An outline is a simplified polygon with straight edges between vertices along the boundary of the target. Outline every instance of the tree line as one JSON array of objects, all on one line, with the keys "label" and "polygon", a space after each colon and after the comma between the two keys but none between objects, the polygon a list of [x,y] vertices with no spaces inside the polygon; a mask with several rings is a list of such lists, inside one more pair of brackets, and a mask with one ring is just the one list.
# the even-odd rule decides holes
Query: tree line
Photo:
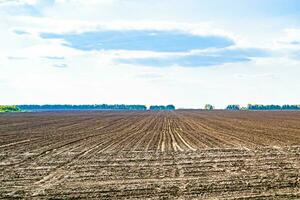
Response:
[{"label": "tree line", "polygon": [[[289,104],[283,105],[269,105],[253,104],[249,104],[245,107],[241,107],[240,105],[236,104],[231,104],[233,105],[229,105],[224,109],[229,110],[300,110],[300,105],[287,105]],[[209,104],[206,104],[204,107],[205,110],[213,110],[215,109],[213,105]]]},{"label": "tree line", "polygon": [[175,106],[173,105],[166,105],[168,106],[160,105],[153,105],[148,109],[153,110],[175,110]]},{"label": "tree line", "polygon": [[[52,105],[49,104],[45,105],[18,105],[17,107],[23,110],[147,110],[147,106],[143,105],[135,105],[115,104],[112,105],[108,104],[104,104],[84,105],[70,105],[68,104],[64,105],[58,104]],[[151,110],[175,110],[175,106],[173,105],[169,105],[165,106],[161,105],[153,105],[148,108]]]},{"label": "tree line", "polygon": [[103,104],[83,105],[71,105],[67,104],[63,105],[59,104],[52,105],[54,104],[47,104],[45,105],[18,105],[19,108],[23,110],[145,110],[148,108],[144,105],[135,105],[115,104],[111,105],[107,104]]},{"label": "tree line", "polygon": [[[148,110],[176,110],[175,106],[171,104],[169,105],[152,105],[148,108],[144,105],[137,105],[115,104],[103,104],[81,105],[76,105],[64,104],[66,105],[58,104],[47,104],[45,105],[24,105],[10,106],[0,105],[0,112],[19,112],[23,110],[28,111],[33,110]],[[269,105],[253,104],[249,104],[245,107],[241,107],[241,106],[237,104],[228,105],[225,109],[228,110],[300,110],[300,105]],[[204,108],[206,110],[213,110],[216,108],[210,104],[206,104]]]},{"label": "tree line", "polygon": [[300,110],[300,105],[270,105],[252,104],[248,104],[247,107],[240,107],[240,105],[229,105],[225,108],[228,110]]}]

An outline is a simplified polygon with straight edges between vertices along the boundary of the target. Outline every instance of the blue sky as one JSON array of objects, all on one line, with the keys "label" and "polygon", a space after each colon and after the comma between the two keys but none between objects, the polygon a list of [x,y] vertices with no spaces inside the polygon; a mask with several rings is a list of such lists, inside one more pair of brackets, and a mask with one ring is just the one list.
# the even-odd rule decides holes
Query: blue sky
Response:
[{"label": "blue sky", "polygon": [[47,104],[52,103],[75,104],[111,103],[142,104],[174,104],[178,107],[193,108],[202,108],[207,102],[221,108],[229,104],[238,104],[245,105],[249,103],[270,104],[300,104],[300,78],[300,2],[296,0],[251,0],[188,0],[184,1],[168,0],[153,1],[147,0],[89,0],[0,0],[0,89],[4,95],[0,96],[0,104]]},{"label": "blue sky", "polygon": [[41,33],[40,36],[45,39],[63,39],[69,47],[85,51],[94,50],[130,50],[145,51],[168,52],[181,52],[199,49],[218,48],[224,48],[233,45],[234,43],[230,38],[222,37],[223,36],[197,35],[175,31],[139,30],[99,30],[80,33],[65,33],[61,34],[49,33]]}]

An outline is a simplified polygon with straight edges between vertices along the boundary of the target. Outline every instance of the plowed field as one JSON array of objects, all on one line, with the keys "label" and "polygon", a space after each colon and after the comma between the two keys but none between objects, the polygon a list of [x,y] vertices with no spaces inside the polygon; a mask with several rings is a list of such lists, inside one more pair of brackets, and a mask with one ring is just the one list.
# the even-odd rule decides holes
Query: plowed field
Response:
[{"label": "plowed field", "polygon": [[294,111],[215,111],[179,110],[177,111],[90,111],[64,112],[12,113],[0,114],[0,198],[55,199],[86,198],[93,199],[300,199],[300,112]]}]

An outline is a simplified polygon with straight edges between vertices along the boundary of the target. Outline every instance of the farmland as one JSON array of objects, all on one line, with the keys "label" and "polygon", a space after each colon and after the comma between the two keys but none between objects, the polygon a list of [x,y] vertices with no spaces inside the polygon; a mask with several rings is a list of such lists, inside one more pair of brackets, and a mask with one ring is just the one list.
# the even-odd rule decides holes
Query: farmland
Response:
[{"label": "farmland", "polygon": [[241,199],[300,199],[300,111],[215,111],[178,110],[174,111],[86,111],[19,113],[0,113],[0,198],[57,199],[81,198],[98,199]]}]

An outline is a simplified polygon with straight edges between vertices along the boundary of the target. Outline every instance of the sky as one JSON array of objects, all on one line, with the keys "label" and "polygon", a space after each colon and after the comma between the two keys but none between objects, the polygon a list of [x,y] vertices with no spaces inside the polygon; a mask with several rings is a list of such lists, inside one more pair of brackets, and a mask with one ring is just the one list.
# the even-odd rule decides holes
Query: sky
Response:
[{"label": "sky", "polygon": [[205,104],[211,104],[218,108],[223,108],[230,104],[239,104],[243,106],[250,104],[300,104],[300,1],[296,0],[184,0],[26,0],[0,0],[0,104],[8,105],[17,104],[128,104],[162,105],[173,104],[178,108],[203,108]]}]

